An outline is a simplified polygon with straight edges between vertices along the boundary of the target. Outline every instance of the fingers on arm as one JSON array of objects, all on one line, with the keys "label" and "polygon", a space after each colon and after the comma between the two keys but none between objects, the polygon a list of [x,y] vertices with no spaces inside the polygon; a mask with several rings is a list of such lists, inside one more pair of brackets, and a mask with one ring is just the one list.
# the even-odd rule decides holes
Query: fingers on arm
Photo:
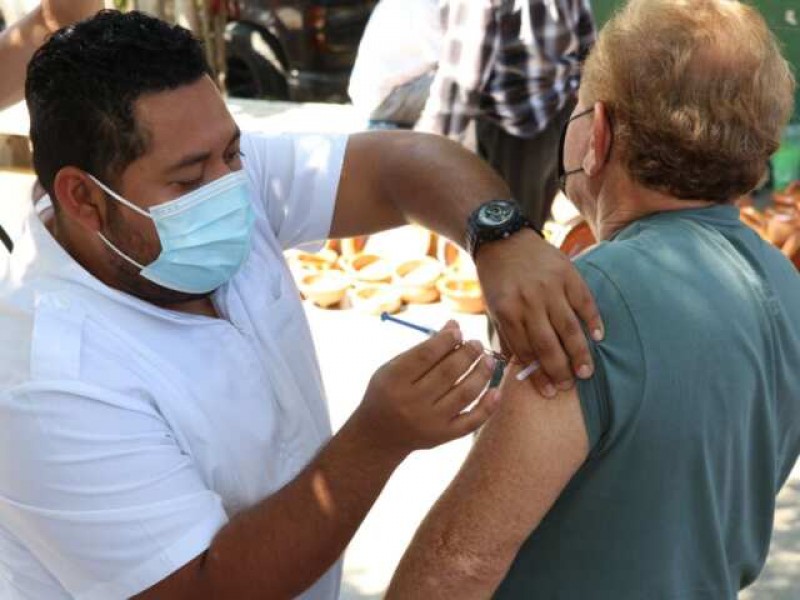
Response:
[{"label": "fingers on arm", "polygon": [[605,331],[603,322],[593,296],[588,285],[584,280],[577,272],[573,272],[567,281],[566,288],[567,298],[578,317],[586,326],[586,328],[594,341],[602,341]]},{"label": "fingers on arm", "polygon": [[588,341],[577,317],[570,305],[566,301],[553,305],[550,314],[550,320],[557,329],[560,341],[567,353],[571,362],[571,371],[575,376],[586,379],[593,373],[593,364]]}]

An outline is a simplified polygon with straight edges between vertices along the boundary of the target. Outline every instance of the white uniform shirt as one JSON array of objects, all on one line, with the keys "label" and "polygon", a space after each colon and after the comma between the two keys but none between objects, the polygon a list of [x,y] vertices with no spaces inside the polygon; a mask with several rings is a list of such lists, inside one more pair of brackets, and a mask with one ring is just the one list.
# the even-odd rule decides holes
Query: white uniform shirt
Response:
[{"label": "white uniform shirt", "polygon": [[[239,511],[250,507],[294,478],[329,438],[331,431],[318,364],[299,296],[281,253],[284,248],[328,237],[347,137],[244,136],[241,144],[257,217],[252,252],[239,273],[213,296],[222,320],[164,310],[104,286],[67,255],[32,211],[0,283],[0,598],[122,599],[147,589],[207,549],[216,532]],[[329,600],[338,597],[341,569],[339,563],[302,597]]]}]

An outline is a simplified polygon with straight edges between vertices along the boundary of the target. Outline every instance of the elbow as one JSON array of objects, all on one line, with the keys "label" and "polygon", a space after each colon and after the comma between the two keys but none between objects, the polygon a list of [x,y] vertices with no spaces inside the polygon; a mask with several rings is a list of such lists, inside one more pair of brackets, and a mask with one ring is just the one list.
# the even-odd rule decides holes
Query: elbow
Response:
[{"label": "elbow", "polygon": [[425,597],[432,599],[448,599],[457,597],[461,600],[483,600],[491,597],[504,578],[513,559],[506,560],[486,552],[471,552],[452,550],[448,553],[440,555],[440,560],[432,562],[431,566],[422,576],[422,585],[426,592]]},{"label": "elbow", "polygon": [[451,569],[453,573],[462,582],[465,589],[476,591],[475,598],[487,598],[491,596],[499,585],[506,574],[509,565],[500,564],[498,560],[485,556],[472,556],[460,555],[452,560]]}]

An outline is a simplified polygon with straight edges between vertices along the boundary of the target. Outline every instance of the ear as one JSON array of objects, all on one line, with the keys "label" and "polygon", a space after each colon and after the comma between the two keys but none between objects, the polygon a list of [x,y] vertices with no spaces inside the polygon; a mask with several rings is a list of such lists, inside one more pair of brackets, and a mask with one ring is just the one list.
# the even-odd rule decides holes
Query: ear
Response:
[{"label": "ear", "polygon": [[67,166],[58,171],[54,180],[53,189],[55,197],[54,201],[58,202],[60,210],[70,219],[90,230],[95,232],[104,230],[106,225],[106,205],[107,201],[104,193],[96,183],[83,171],[75,167]]},{"label": "ear", "polygon": [[612,136],[612,132],[609,121],[607,111],[603,103],[597,102],[594,106],[592,129],[589,145],[589,150],[585,157],[582,165],[587,176],[592,177],[599,175],[606,167],[610,159]]}]

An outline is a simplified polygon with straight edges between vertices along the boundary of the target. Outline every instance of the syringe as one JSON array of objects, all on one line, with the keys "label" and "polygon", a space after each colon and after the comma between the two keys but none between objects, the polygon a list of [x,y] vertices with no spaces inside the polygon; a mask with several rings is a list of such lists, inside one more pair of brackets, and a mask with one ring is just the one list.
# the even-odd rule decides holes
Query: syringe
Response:
[{"label": "syringe", "polygon": [[[434,329],[425,327],[393,316],[387,312],[383,312],[380,316],[382,321],[389,321],[423,333],[429,336],[437,335],[438,331]],[[500,353],[484,348],[483,352],[499,361],[506,361],[505,357]]]},{"label": "syringe", "polygon": [[[429,336],[434,336],[437,332],[435,329],[429,328],[392,316],[387,312],[383,312],[380,317],[382,321],[389,321],[423,333]],[[541,367],[539,361],[535,361],[515,375],[518,381],[523,381],[529,377]],[[484,353],[500,361],[506,362],[505,357],[501,354],[484,348]]]}]

